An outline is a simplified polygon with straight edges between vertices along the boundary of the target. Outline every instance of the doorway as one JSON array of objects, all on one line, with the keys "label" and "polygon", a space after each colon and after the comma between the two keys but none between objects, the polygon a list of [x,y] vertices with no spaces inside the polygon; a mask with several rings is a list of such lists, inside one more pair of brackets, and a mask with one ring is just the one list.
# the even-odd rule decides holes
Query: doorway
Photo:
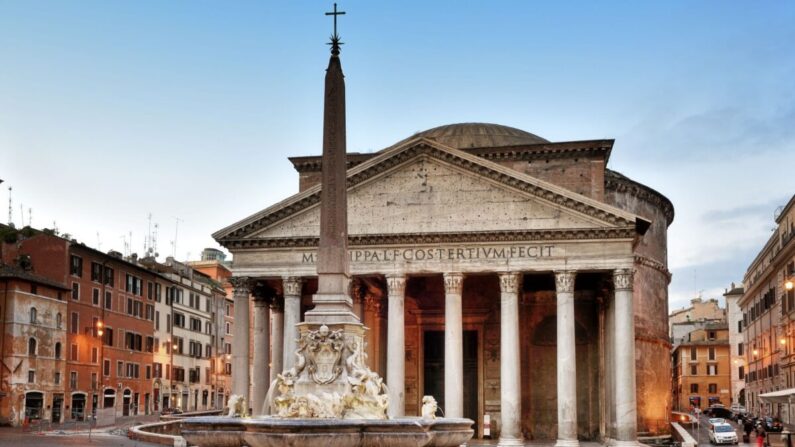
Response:
[{"label": "doorway", "polygon": [[131,398],[131,391],[128,389],[124,391],[123,395],[122,416],[129,416],[130,414]]},{"label": "doorway", "polygon": [[40,419],[42,418],[43,400],[43,393],[39,392],[27,392],[25,395],[25,417],[29,420]]},{"label": "doorway", "polygon": [[73,394],[72,399],[71,418],[74,420],[83,421],[85,416],[86,396],[85,394]]},{"label": "doorway", "polygon": [[52,422],[57,424],[61,422],[62,413],[64,398],[64,394],[53,394],[52,417]]},{"label": "doorway", "polygon": [[[424,379],[423,390],[423,395],[430,395],[434,397],[443,411],[445,407],[444,382],[444,331],[430,330],[424,332],[423,343],[423,375]],[[475,421],[473,428],[479,434],[478,393],[479,378],[478,373],[478,330],[463,330],[463,385],[464,389],[463,402],[464,417]]]},{"label": "doorway", "polygon": [[115,407],[115,400],[116,394],[115,390],[109,388],[104,390],[103,395],[103,408],[111,408]]}]

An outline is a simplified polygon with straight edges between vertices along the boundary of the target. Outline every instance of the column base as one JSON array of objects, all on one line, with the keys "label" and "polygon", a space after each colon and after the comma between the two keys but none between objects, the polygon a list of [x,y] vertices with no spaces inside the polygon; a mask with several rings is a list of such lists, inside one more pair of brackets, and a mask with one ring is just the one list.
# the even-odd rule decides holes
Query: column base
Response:
[{"label": "column base", "polygon": [[524,440],[520,438],[512,437],[502,437],[502,435],[499,439],[498,444],[499,447],[506,446],[506,447],[511,446],[524,446],[525,444]]},{"label": "column base", "polygon": [[558,439],[555,444],[555,447],[579,447],[580,445],[579,441],[575,439],[574,440],[570,440]]}]

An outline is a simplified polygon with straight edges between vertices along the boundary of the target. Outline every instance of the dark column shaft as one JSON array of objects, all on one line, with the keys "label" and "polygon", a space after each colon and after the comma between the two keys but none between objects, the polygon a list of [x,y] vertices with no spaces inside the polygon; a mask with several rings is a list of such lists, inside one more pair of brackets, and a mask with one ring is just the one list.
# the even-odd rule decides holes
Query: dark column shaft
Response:
[{"label": "dark column shaft", "polygon": [[324,131],[323,142],[320,232],[319,249],[317,263],[317,271],[319,275],[319,294],[346,294],[348,273],[347,238],[346,147],[345,98],[344,78],[339,57],[335,55],[330,58],[325,80]]},{"label": "dark column shaft", "polygon": [[315,308],[305,314],[305,321],[309,323],[359,323],[358,319],[352,310],[352,302],[348,293],[349,273],[347,242],[346,132],[345,123],[345,95],[344,80],[337,48],[333,48],[325,79],[324,125],[321,189],[320,218],[320,237],[317,261],[318,287],[317,293],[312,297]]}]

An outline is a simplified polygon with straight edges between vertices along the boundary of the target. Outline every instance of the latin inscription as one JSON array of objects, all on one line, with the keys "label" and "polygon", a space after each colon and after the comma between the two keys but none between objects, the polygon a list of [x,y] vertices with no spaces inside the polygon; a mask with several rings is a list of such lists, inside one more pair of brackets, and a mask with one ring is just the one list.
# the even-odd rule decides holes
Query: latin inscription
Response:
[{"label": "latin inscription", "polygon": [[[461,261],[486,259],[523,259],[544,258],[553,256],[554,245],[528,245],[526,246],[494,247],[467,247],[445,248],[419,248],[397,249],[349,249],[349,258],[350,262],[385,262],[438,261]],[[315,264],[316,253],[302,253],[302,264]]]}]

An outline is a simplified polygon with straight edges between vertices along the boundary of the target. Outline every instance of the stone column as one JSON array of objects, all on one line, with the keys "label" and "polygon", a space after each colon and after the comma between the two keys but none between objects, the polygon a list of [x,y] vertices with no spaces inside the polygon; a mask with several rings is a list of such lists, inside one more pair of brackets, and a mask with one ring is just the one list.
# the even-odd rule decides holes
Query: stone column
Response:
[{"label": "stone column", "polygon": [[636,375],[634,318],[633,299],[633,279],[634,271],[630,269],[619,269],[614,272],[614,278],[615,297],[614,301],[615,313],[615,339],[614,359],[616,423],[617,427],[616,434],[617,438],[616,443],[622,445],[637,445]]},{"label": "stone column", "polygon": [[250,402],[249,395],[249,385],[250,381],[249,372],[250,339],[249,328],[250,323],[249,306],[250,285],[249,278],[233,276],[229,280],[234,290],[234,322],[232,356],[232,393],[239,396],[243,396],[248,404]]},{"label": "stone column", "polygon": [[388,293],[387,352],[387,371],[386,380],[389,392],[389,399],[388,416],[393,417],[405,416],[405,346],[404,301],[406,278],[402,273],[397,275],[386,275]]},{"label": "stone column", "polygon": [[382,303],[381,302],[381,297],[368,293],[364,295],[364,317],[361,322],[368,328],[368,338],[365,350],[371,370],[384,377],[386,372],[381,370],[379,359],[380,353],[384,348],[382,345],[381,330],[380,326],[381,324],[379,316],[381,312]]},{"label": "stone column", "polygon": [[557,298],[557,379],[558,433],[557,440],[555,445],[559,447],[575,447],[579,445],[577,438],[576,368],[575,318],[574,295],[575,271],[555,271]]},{"label": "stone column", "polygon": [[299,332],[296,325],[300,322],[300,311],[302,284],[302,279],[298,277],[284,277],[283,282],[284,308],[283,357],[283,368],[285,371],[290,369],[294,366],[295,358],[295,352],[297,348],[297,341],[299,337]]},{"label": "stone column", "polygon": [[252,389],[252,398],[251,407],[255,416],[267,414],[263,412],[265,400],[269,385],[270,375],[270,329],[269,300],[260,298],[254,301],[254,348],[253,365],[254,377]]},{"label": "stone column", "polygon": [[283,330],[284,324],[284,299],[281,297],[276,297],[271,304],[271,315],[272,319],[271,324],[271,341],[272,345],[270,378],[269,383],[273,382],[278,374],[283,373],[283,352],[284,334]]},{"label": "stone column", "polygon": [[364,301],[365,291],[362,280],[359,278],[352,278],[350,287],[353,313],[356,315],[360,323],[364,323]]},{"label": "stone column", "polygon": [[445,403],[444,414],[448,417],[463,417],[463,344],[462,297],[463,273],[444,273],[445,297],[445,367],[444,371],[445,377],[444,385],[445,395]]},{"label": "stone column", "polygon": [[501,424],[499,446],[524,446],[521,428],[521,395],[519,313],[518,298],[520,287],[520,274],[515,272],[500,273],[501,304],[500,325],[501,329],[500,342],[500,369],[501,413]]}]

